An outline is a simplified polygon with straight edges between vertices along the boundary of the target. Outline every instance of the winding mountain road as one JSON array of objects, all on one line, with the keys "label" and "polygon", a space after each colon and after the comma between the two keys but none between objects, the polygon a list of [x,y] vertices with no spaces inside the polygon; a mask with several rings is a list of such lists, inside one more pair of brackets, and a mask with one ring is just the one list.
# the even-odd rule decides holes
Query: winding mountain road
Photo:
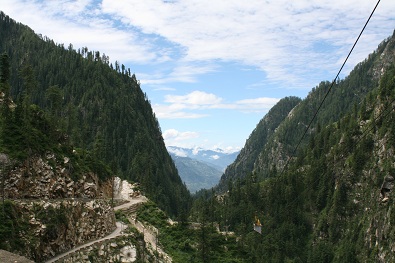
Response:
[{"label": "winding mountain road", "polygon": [[47,263],[51,263],[55,262],[60,259],[74,252],[78,251],[78,250],[92,245],[98,242],[113,238],[119,236],[123,234],[121,233],[124,228],[125,230],[127,226],[120,222],[116,222],[116,228],[113,232],[106,236],[102,238],[94,240],[84,244],[78,246],[70,250],[60,254],[51,259],[47,261],[44,262]]},{"label": "winding mountain road", "polygon": [[[99,242],[113,238],[122,235],[122,231],[127,227],[126,225],[120,222],[116,222],[116,228],[113,232],[106,236],[102,238],[94,240],[84,244],[78,246],[68,251],[62,253],[47,261],[44,262],[46,263],[52,263],[68,255],[81,249],[92,245],[98,242]],[[114,207],[114,211],[125,209],[127,209],[132,206],[139,203],[146,202],[148,199],[144,196],[139,196],[137,197],[128,199],[129,202],[123,204],[116,207]]]}]

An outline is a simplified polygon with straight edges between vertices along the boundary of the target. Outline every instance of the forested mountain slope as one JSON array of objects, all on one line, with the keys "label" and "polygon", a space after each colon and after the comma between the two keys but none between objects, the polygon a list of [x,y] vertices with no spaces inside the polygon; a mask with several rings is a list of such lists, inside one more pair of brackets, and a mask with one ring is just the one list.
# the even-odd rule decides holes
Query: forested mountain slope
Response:
[{"label": "forested mountain slope", "polygon": [[258,124],[247,140],[245,145],[238,155],[235,161],[227,167],[225,172],[222,176],[219,185],[219,189],[225,189],[227,186],[227,182],[238,178],[242,178],[253,171],[255,162],[263,148],[280,124],[301,100],[296,97],[286,97],[278,102],[275,106],[273,106],[265,116]]},{"label": "forested mountain slope", "polygon": [[[294,151],[299,141],[306,129],[324,97],[331,86],[331,82],[326,81],[321,83],[310,92],[306,98],[299,102],[288,116],[280,115],[276,115],[277,119],[269,123],[267,119],[272,119],[271,115],[280,109],[283,113],[291,111],[289,107],[296,104],[295,97],[291,102],[295,104],[287,104],[286,101],[281,101],[261,120],[256,129],[252,132],[243,149],[234,163],[230,165],[224,175],[222,176],[219,188],[224,189],[230,179],[234,180],[238,178],[242,178],[250,173],[254,172],[261,179],[270,177],[281,171],[286,163],[298,154]],[[373,89],[377,86],[380,78],[385,70],[392,62],[394,58],[394,38],[385,40],[379,45],[378,49],[362,62],[358,64],[344,80],[337,80],[332,87],[319,113],[312,123],[304,138],[300,143],[299,148],[301,149],[306,146],[311,135],[315,133],[316,129],[320,127],[324,127],[338,120],[362,102],[364,97]]]},{"label": "forested mountain slope", "polygon": [[98,51],[90,51],[86,46],[75,50],[71,44],[66,48],[61,44],[56,44],[47,37],[37,35],[28,27],[16,22],[1,12],[0,17],[0,53],[5,52],[10,59],[10,79],[11,95],[14,101],[22,100],[26,93],[31,102],[52,113],[53,118],[65,133],[69,135],[72,144],[82,149],[92,151],[95,158],[110,164],[113,171],[125,179],[140,182],[147,195],[173,216],[187,210],[190,198],[189,193],[179,176],[175,166],[165,147],[158,122],[153,112],[149,101],[141,89],[138,81],[125,66],[116,61],[113,66],[108,57]]},{"label": "forested mountain slope", "polygon": [[[234,262],[394,262],[395,182],[395,35],[381,43],[377,50],[355,68],[345,80],[338,82],[329,95],[323,109],[318,113],[317,120],[308,132],[306,140],[302,142],[296,154],[292,156],[286,169],[282,170],[284,163],[290,155],[309,119],[328,87],[328,83],[323,83],[309,94],[278,127],[263,149],[252,170],[247,175],[241,175],[229,185],[228,191],[209,198],[205,195],[194,203],[192,214],[203,222],[218,222],[221,229],[234,230],[240,241],[239,248],[242,254]],[[262,234],[253,231],[254,216],[260,219],[262,226]]]},{"label": "forested mountain slope", "polygon": [[[347,77],[343,80],[339,80],[333,85],[320,110],[306,134],[304,140],[300,142],[299,148],[305,147],[309,140],[311,134],[314,134],[319,127],[324,127],[338,120],[358,106],[370,91],[378,86],[379,80],[385,70],[392,62],[395,56],[393,46],[394,39],[392,38],[381,43],[376,51],[363,61],[357,65]],[[278,129],[266,146],[262,150],[254,166],[254,170],[260,177],[265,178],[270,176],[277,171],[282,170],[286,162],[298,154],[294,151],[299,141],[317,110],[321,102],[326,95],[331,86],[331,82],[322,82],[316,87],[309,94],[295,109],[292,113],[284,122],[280,124]]]}]

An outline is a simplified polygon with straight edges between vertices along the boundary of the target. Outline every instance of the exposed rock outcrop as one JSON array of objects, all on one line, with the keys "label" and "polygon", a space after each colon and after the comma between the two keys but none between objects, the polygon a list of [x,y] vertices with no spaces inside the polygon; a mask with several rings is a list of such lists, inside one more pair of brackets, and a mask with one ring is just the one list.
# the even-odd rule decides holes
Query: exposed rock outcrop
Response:
[{"label": "exposed rock outcrop", "polygon": [[34,263],[34,262],[26,258],[9,252],[4,250],[0,250],[0,262],[5,263],[9,262],[16,263],[14,262],[21,263]]},{"label": "exposed rock outcrop", "polygon": [[45,157],[35,156],[27,160],[24,164],[14,167],[5,177],[5,198],[16,199],[49,199],[72,198],[92,198],[103,197],[104,193],[101,191],[97,175],[91,172],[84,173],[80,178],[75,181],[71,178],[72,172],[72,168],[67,157],[59,161],[53,154],[48,153]]},{"label": "exposed rock outcrop", "polygon": [[384,179],[384,181],[381,187],[381,191],[380,192],[383,199],[382,198],[382,202],[384,202],[388,201],[389,197],[390,197],[390,193],[394,187],[394,178],[391,176],[386,176]]},{"label": "exposed rock outcrop", "polygon": [[[78,176],[74,174],[70,159],[66,157],[58,157],[48,152],[45,156],[33,156],[21,164],[11,165],[8,155],[2,154],[2,160],[7,160],[7,165],[0,165],[0,170],[4,174],[0,196],[4,192],[5,199],[11,201],[13,211],[18,221],[19,226],[18,230],[12,230],[18,237],[13,236],[3,241],[5,246],[11,251],[15,251],[29,258],[39,262],[90,240],[103,237],[115,229],[115,217],[110,198],[112,189],[111,182],[100,182],[97,175],[92,172],[79,173]],[[20,245],[15,246],[15,239],[19,240]]]},{"label": "exposed rock outcrop", "polygon": [[98,200],[68,199],[62,200],[18,200],[14,202],[15,208],[23,212],[24,221],[28,226],[24,233],[20,233],[23,245],[20,252],[32,259],[39,261],[50,258],[59,253],[70,249],[77,245],[82,244],[90,240],[102,237],[114,230],[115,226],[115,217],[109,200],[97,199]]},{"label": "exposed rock outcrop", "polygon": [[144,245],[141,238],[137,238],[133,235],[126,238],[124,237],[112,239],[101,242],[96,243],[92,246],[79,250],[64,258],[60,261],[66,263],[85,262],[135,262],[144,255],[143,251]]}]

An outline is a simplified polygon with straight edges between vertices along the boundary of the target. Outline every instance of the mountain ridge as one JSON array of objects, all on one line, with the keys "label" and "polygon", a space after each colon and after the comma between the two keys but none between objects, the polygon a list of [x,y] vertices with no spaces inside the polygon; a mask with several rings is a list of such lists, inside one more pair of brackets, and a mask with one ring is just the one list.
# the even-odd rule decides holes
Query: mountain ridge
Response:
[{"label": "mountain ridge", "polygon": [[[146,94],[142,90],[136,76],[117,61],[113,65],[105,54],[83,47],[75,49],[71,43],[67,48],[62,44],[56,44],[48,37],[35,34],[29,27],[15,21],[0,11],[0,53],[6,53],[9,58],[9,94],[16,103],[23,104],[24,109],[28,109],[30,104],[34,104],[46,111],[50,118],[69,139],[70,143],[83,152],[91,152],[92,158],[106,163],[112,172],[123,178],[140,183],[147,196],[156,202],[163,209],[173,216],[177,216],[188,209],[190,198],[188,191],[181,181],[176,168],[165,146],[159,125]],[[25,157],[29,151],[24,151],[23,138],[11,143],[19,148],[18,154]],[[40,139],[29,141],[37,146]],[[16,110],[23,109],[20,105]]]},{"label": "mountain ridge", "polygon": [[[355,67],[345,79],[336,81],[314,121],[311,120],[332,84],[326,80],[317,86],[286,115],[269,136],[256,136],[262,146],[251,155],[245,154],[251,161],[250,169],[228,178],[223,176],[216,193],[203,192],[191,212],[203,220],[218,222],[223,229],[233,229],[244,243],[243,259],[253,262],[394,262],[395,191],[395,42],[395,30],[393,35],[383,41],[373,53]],[[230,167],[242,164],[239,157]],[[252,230],[259,228],[259,235]],[[256,131],[250,136],[254,139]]]},{"label": "mountain ridge", "polygon": [[201,161],[214,166],[218,168],[223,172],[229,164],[233,162],[239,151],[233,151],[229,152],[225,150],[220,148],[212,149],[206,149],[198,147],[190,148],[174,146],[166,146],[167,150],[172,153],[176,156],[183,157],[187,157]]}]

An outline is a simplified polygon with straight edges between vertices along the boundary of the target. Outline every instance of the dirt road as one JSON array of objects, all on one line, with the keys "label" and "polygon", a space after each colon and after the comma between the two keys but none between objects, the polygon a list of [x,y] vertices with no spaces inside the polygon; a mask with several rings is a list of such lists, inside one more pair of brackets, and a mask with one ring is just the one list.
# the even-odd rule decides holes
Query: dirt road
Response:
[{"label": "dirt road", "polygon": [[[91,241],[85,244],[80,245],[70,250],[60,254],[51,259],[47,261],[44,262],[48,263],[52,263],[78,250],[92,245],[98,242],[117,237],[118,236],[122,235],[122,230],[126,229],[126,225],[120,222],[116,222],[116,228],[113,232],[106,236],[102,238]],[[148,199],[144,196],[140,196],[135,198],[130,198],[128,203],[123,204],[114,208],[114,210],[128,209],[129,207],[138,203],[144,202]]]},{"label": "dirt road", "polygon": [[47,261],[44,262],[49,263],[51,263],[56,261],[68,255],[69,254],[74,252],[78,250],[92,245],[97,242],[103,241],[109,239],[122,235],[122,231],[124,228],[125,230],[127,226],[120,222],[116,222],[116,228],[113,232],[106,236],[102,238],[94,240],[82,245],[80,245],[70,250],[58,255],[51,259]]},{"label": "dirt road", "polygon": [[[144,235],[144,239],[147,244],[150,244],[146,247],[153,253],[157,251],[163,260],[162,262],[168,263],[172,262],[171,258],[164,252],[160,246],[157,246],[157,230],[151,226],[152,227],[148,227],[136,220],[136,214],[131,214],[129,220],[134,227],[141,233]],[[51,259],[45,262],[48,263],[52,263],[78,250],[92,245],[98,242],[113,238],[122,235],[122,232],[127,226],[120,222],[116,222],[116,228],[113,232],[106,236],[102,238],[88,242],[88,243],[78,246],[66,252],[62,253]],[[121,210],[126,210],[132,206],[142,202],[146,202],[148,199],[144,196],[140,195],[140,196],[128,198],[128,202],[118,206],[114,207],[114,211]]]}]

